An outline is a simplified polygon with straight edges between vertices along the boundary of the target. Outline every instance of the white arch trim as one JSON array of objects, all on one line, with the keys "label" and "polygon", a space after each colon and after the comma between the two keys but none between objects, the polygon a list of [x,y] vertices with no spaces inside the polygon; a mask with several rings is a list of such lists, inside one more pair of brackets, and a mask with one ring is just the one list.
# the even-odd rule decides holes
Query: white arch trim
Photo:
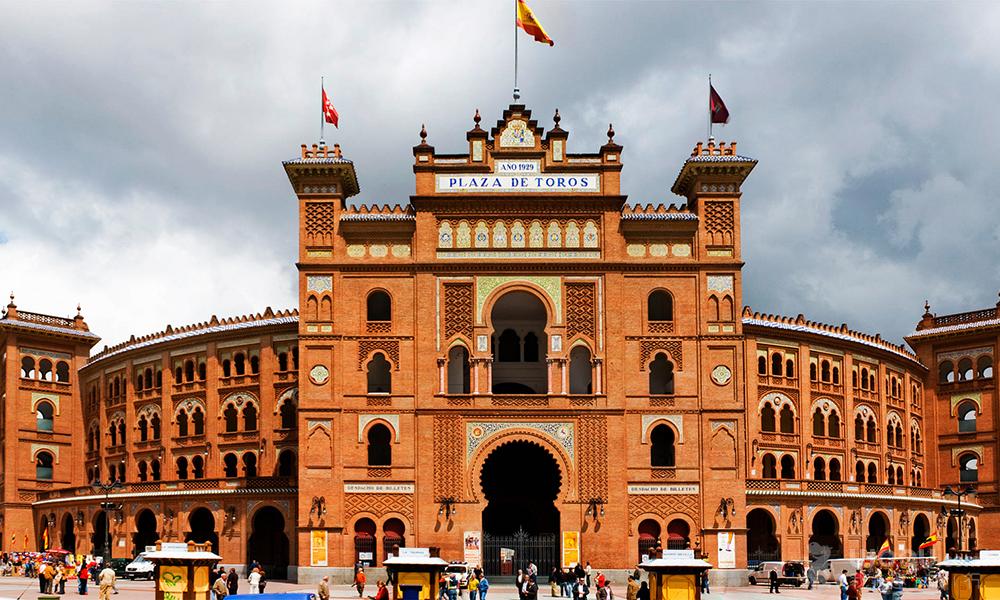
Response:
[{"label": "white arch trim", "polygon": [[363,432],[373,421],[385,421],[390,427],[392,434],[394,443],[399,443],[399,414],[360,414],[358,420],[358,442],[363,444]]},{"label": "white arch trim", "polygon": [[684,444],[683,421],[683,415],[654,415],[644,414],[642,417],[642,444],[648,443],[649,433],[654,426],[659,423],[665,421],[670,423],[678,433],[677,444]]}]

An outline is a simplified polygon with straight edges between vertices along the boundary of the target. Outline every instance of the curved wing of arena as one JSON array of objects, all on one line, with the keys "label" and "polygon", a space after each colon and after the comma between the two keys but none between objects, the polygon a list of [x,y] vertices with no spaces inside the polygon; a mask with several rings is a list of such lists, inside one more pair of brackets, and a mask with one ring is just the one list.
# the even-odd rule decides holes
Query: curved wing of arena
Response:
[{"label": "curved wing of arena", "polygon": [[[895,556],[933,555],[976,546],[980,534],[999,532],[994,362],[1000,328],[1000,306],[945,317],[916,311],[908,348],[840,325],[756,312],[742,304],[741,187],[757,163],[727,142],[698,143],[680,164],[671,188],[677,204],[626,196],[619,187],[624,152],[609,128],[607,144],[577,151],[558,119],[546,130],[524,105],[513,104],[490,129],[481,128],[478,111],[466,141],[443,140],[460,153],[438,154],[423,130],[414,151],[415,193],[399,205],[356,205],[360,177],[340,146],[303,146],[283,165],[293,190],[286,209],[298,212],[298,308],[174,327],[100,349],[82,316],[62,318],[20,310],[12,299],[0,323],[3,352],[3,481],[0,490],[0,541],[3,551],[36,550],[46,543],[75,552],[130,557],[158,541],[210,541],[229,567],[259,561],[272,578],[313,581],[325,573],[348,579],[356,562],[377,568],[404,547],[430,547],[450,561],[470,557],[494,575],[530,559],[544,572],[567,561],[582,560],[605,570],[630,569],[654,548],[692,548],[724,574],[766,560],[872,556],[887,539]],[[963,499],[964,516],[954,516],[956,498],[941,491],[971,484],[979,493]],[[107,499],[89,484],[94,480],[123,482]],[[774,288],[796,285],[772,273]],[[901,311],[922,301],[903,297]],[[918,548],[934,533],[941,542]]]}]

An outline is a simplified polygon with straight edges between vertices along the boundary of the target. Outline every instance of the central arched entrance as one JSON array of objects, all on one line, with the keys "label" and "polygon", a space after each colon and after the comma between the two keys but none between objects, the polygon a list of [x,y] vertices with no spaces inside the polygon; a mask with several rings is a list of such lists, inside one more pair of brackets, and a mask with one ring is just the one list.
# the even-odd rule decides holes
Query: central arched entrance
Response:
[{"label": "central arched entrance", "polygon": [[104,556],[108,549],[108,542],[107,538],[108,532],[108,522],[106,513],[103,510],[96,513],[93,519],[93,533],[91,537],[92,553],[96,556]]},{"label": "central arched entrance", "polygon": [[493,328],[492,345],[492,393],[497,394],[548,394],[548,366],[546,361],[547,339],[545,332],[548,314],[543,302],[532,293],[518,290],[505,293],[493,306],[490,317]]},{"label": "central arched entrance", "polygon": [[497,447],[484,461],[481,473],[481,484],[487,505],[482,514],[484,568],[489,575],[498,576],[513,575],[518,568],[525,568],[530,561],[538,567],[539,573],[546,574],[559,564],[560,513],[555,503],[563,480],[555,458],[539,445],[525,441],[513,441]]},{"label": "central arched entrance", "polygon": [[270,506],[265,506],[255,513],[252,520],[252,532],[248,539],[247,550],[248,563],[253,560],[259,561],[268,579],[287,579],[287,573],[289,562],[289,541],[285,531],[285,518],[277,508]]},{"label": "central arched entrance", "polygon": [[[868,527],[868,534],[866,538],[866,552],[877,553],[882,544],[888,540],[890,529],[888,517],[882,512],[874,511],[870,517]],[[892,557],[892,548],[887,556]]]},{"label": "central arched entrance", "polygon": [[810,560],[822,564],[827,560],[833,558],[843,558],[843,544],[839,529],[839,522],[834,513],[827,509],[822,509],[816,513],[812,520],[811,533],[809,540],[809,550]]},{"label": "central arched entrance", "polygon": [[207,508],[201,507],[193,511],[189,516],[189,531],[185,536],[185,541],[193,541],[197,543],[211,542],[212,546],[212,552],[218,553],[218,535],[215,529],[215,519],[211,512]]},{"label": "central arched entrance", "polygon": [[930,527],[929,522],[926,516],[922,514],[918,514],[914,519],[913,532],[913,536],[911,539],[911,556],[929,556],[933,553],[931,548],[920,549],[920,547],[927,539],[930,534]]},{"label": "central arched entrance", "polygon": [[159,538],[157,530],[157,521],[153,512],[149,509],[143,509],[137,515],[135,521],[136,532],[133,535],[133,542],[134,554],[138,554],[145,551],[147,547],[154,546]]}]

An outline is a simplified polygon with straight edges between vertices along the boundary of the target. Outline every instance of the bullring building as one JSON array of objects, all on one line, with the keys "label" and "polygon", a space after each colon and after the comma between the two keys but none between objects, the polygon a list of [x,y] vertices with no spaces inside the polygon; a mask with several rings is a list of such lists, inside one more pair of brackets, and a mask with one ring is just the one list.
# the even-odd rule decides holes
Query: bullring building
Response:
[{"label": "bullring building", "polygon": [[[129,557],[155,541],[210,540],[229,566],[259,560],[272,577],[309,581],[361,561],[376,568],[400,547],[435,547],[447,559],[462,559],[471,548],[490,575],[532,558],[543,570],[576,556],[601,569],[628,569],[653,547],[691,548],[711,561],[722,579],[758,560],[870,555],[888,539],[895,556],[911,556],[932,532],[943,540],[929,551],[937,556],[999,531],[994,360],[1000,329],[1000,306],[954,315],[920,315],[906,347],[846,327],[751,311],[742,301],[741,186],[757,165],[732,143],[699,143],[683,158],[671,187],[679,202],[627,197],[619,187],[624,155],[612,128],[599,148],[575,148],[557,113],[546,129],[524,105],[513,104],[485,129],[477,112],[464,142],[444,140],[454,153],[438,153],[423,130],[413,152],[414,194],[396,206],[352,205],[360,180],[339,146],[303,146],[283,164],[293,190],[287,210],[298,210],[299,307],[174,327],[101,348],[81,314],[66,319],[22,310],[12,298],[0,323],[3,482],[0,491],[0,542],[4,551],[35,550],[46,541],[73,551]],[[956,500],[941,489],[975,484],[962,517],[948,515]],[[89,480],[123,481],[106,509]]]}]

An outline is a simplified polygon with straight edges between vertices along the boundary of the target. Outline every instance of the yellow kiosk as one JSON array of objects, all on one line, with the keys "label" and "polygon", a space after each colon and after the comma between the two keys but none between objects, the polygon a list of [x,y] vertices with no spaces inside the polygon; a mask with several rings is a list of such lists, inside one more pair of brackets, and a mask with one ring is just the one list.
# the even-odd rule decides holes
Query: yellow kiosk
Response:
[{"label": "yellow kiosk", "polygon": [[181,543],[165,543],[157,541],[156,550],[146,554],[146,558],[156,565],[156,581],[155,600],[209,600],[209,572],[222,558],[211,551],[211,543],[197,544],[193,542]]},{"label": "yellow kiosk", "polygon": [[949,559],[936,564],[948,572],[949,580],[949,599],[954,600],[1000,600],[1000,551],[994,550],[981,550],[978,558],[973,559],[966,557]]},{"label": "yellow kiosk", "polygon": [[700,600],[701,596],[699,577],[712,568],[711,564],[703,560],[695,558],[693,550],[664,550],[660,558],[651,558],[638,566],[649,573],[650,600]]},{"label": "yellow kiosk", "polygon": [[439,597],[438,581],[448,562],[438,557],[432,557],[428,548],[399,548],[400,556],[390,558],[383,561],[393,588],[393,598],[400,600],[435,600]]}]

